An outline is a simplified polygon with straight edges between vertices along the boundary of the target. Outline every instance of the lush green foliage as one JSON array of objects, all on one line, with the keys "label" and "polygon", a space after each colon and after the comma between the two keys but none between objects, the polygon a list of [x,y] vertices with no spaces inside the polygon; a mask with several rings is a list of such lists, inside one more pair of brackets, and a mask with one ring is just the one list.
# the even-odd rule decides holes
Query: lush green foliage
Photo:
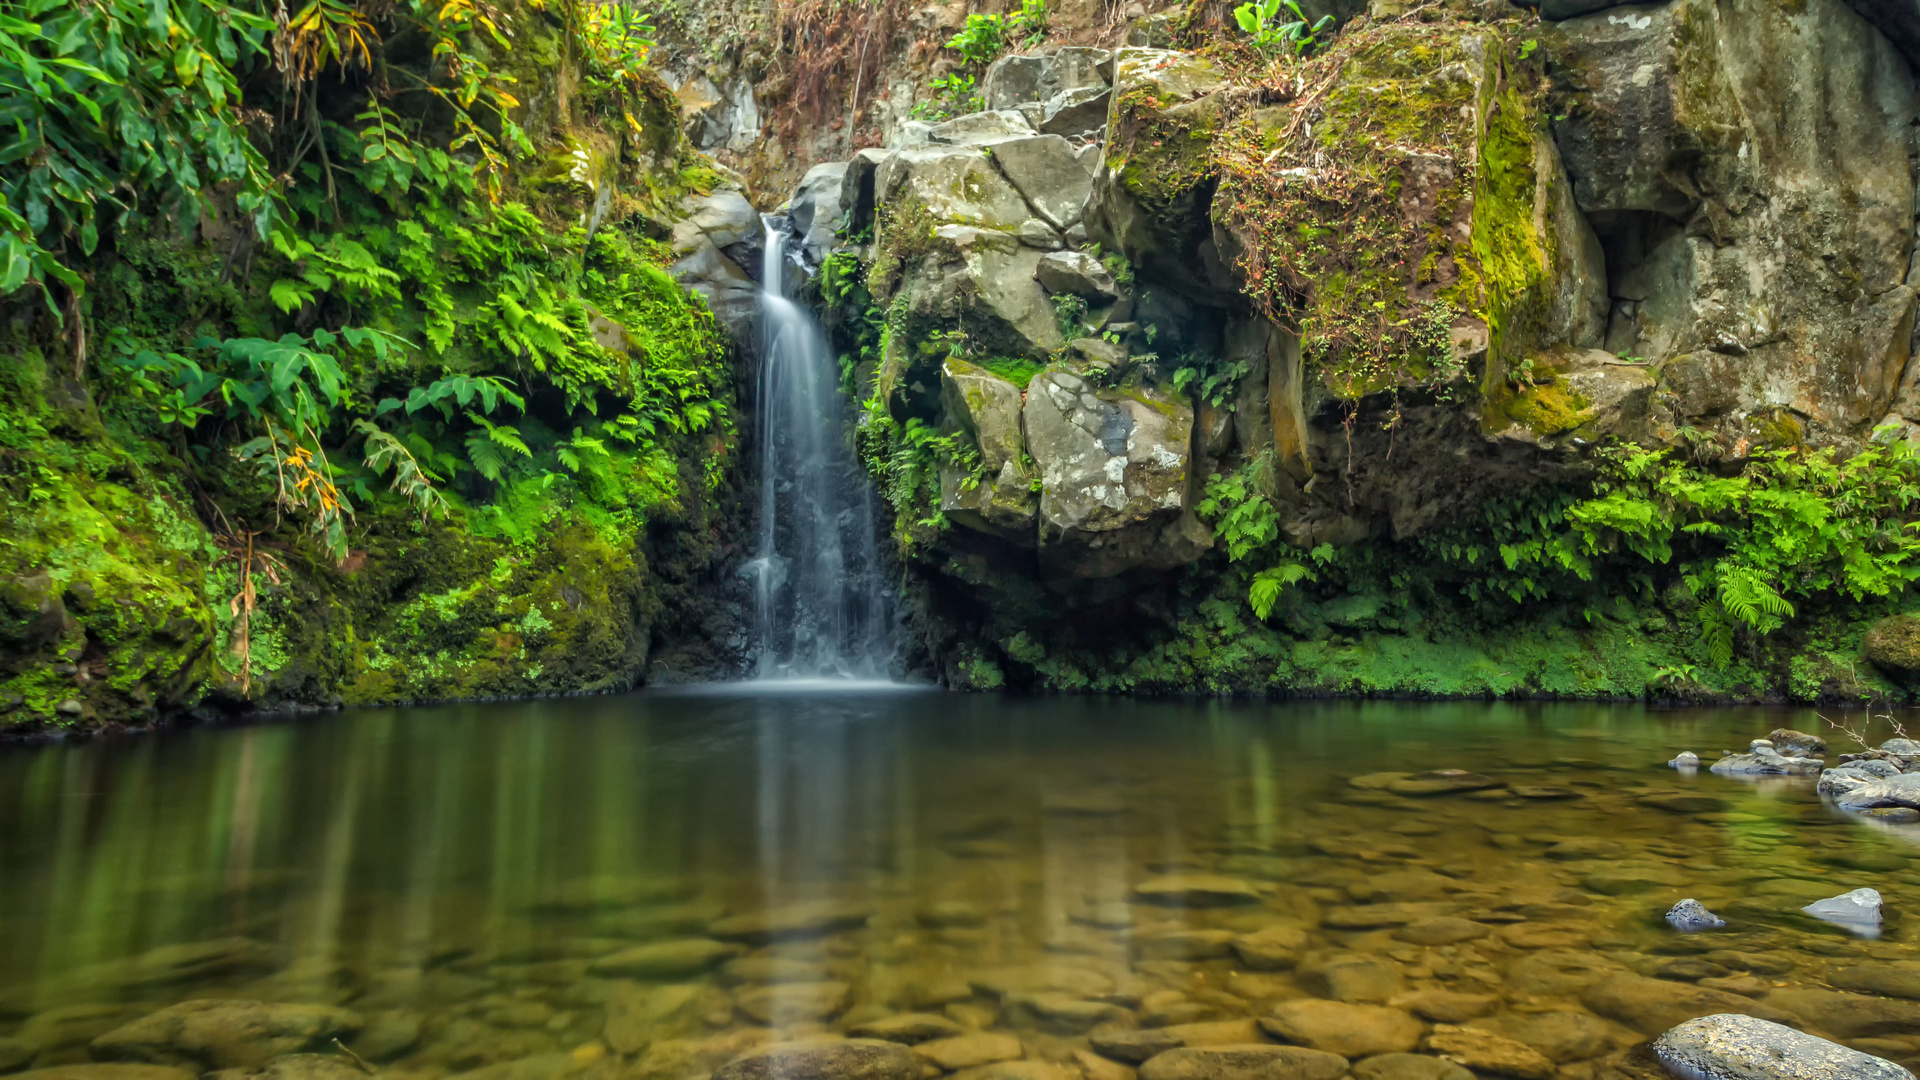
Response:
[{"label": "lush green foliage", "polygon": [[265,53],[272,22],[265,13],[229,4],[178,0],[103,0],[81,4],[62,0],[0,0],[0,117],[10,134],[0,158],[0,296],[26,285],[63,284],[76,295],[85,288],[77,266],[99,246],[103,231],[136,212],[161,215],[194,209],[204,189],[233,184],[237,206],[264,232],[272,219],[272,185],[265,159],[248,137],[236,71]]},{"label": "lush green foliage", "polygon": [[1317,42],[1317,36],[1332,24],[1333,16],[1327,15],[1311,24],[1296,0],[1251,0],[1234,9],[1234,16],[1242,31],[1252,37],[1256,48],[1269,53],[1284,50],[1296,56],[1311,50]]},{"label": "lush green foliage", "polygon": [[1207,354],[1188,353],[1178,357],[1171,381],[1177,392],[1185,393],[1191,390],[1197,398],[1216,408],[1222,408],[1232,399],[1240,383],[1252,369],[1251,362],[1244,360],[1231,360]]}]

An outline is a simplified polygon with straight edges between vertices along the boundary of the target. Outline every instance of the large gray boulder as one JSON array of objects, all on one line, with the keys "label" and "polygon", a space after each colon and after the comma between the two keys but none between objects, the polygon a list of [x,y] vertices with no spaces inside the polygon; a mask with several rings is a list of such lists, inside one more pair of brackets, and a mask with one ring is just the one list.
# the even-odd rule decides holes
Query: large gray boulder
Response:
[{"label": "large gray boulder", "polygon": [[941,474],[941,511],[962,526],[1032,545],[1037,505],[1025,459],[1021,422],[1022,392],[1015,384],[963,359],[949,358],[943,364],[941,375],[943,409],[948,422],[973,437],[980,452],[984,474],[982,478],[965,477],[949,469]]},{"label": "large gray boulder", "polygon": [[841,224],[842,214],[841,200],[848,163],[831,162],[816,165],[804,175],[790,202],[788,213],[802,256],[810,267],[819,267],[835,243],[835,232]]},{"label": "large gray boulder", "polygon": [[1085,252],[1063,251],[1048,254],[1042,257],[1036,270],[1036,279],[1051,294],[1069,293],[1096,302],[1107,302],[1119,298],[1119,288],[1112,275],[1101,262]]},{"label": "large gray boulder", "polygon": [[1042,554],[1076,577],[1106,577],[1134,568],[1169,568],[1193,561],[1211,545],[1211,536],[1187,507],[1189,453],[1194,415],[1188,406],[1147,389],[1100,391],[1071,371],[1054,368],[1038,374],[1028,388],[1024,416],[1028,450],[1041,473],[1040,538]]},{"label": "large gray boulder", "polygon": [[1049,55],[1003,57],[989,66],[981,81],[981,95],[986,108],[990,110],[1017,109],[1021,104],[1045,102],[1063,93],[1086,88],[1103,88],[1108,84],[1113,56],[1108,50],[1084,47],[1065,47]]},{"label": "large gray boulder", "polygon": [[992,145],[992,159],[1002,173],[1020,192],[1039,216],[1053,226],[1063,230],[1080,223],[1093,178],[1079,164],[1072,146],[1059,135],[1045,134],[999,141]]},{"label": "large gray boulder", "polygon": [[1893,46],[1841,0],[1814,0],[1793,9],[1757,0],[1677,0],[1669,4],[1613,7],[1547,27],[1543,41],[1555,61],[1554,134],[1580,209],[1591,218],[1607,250],[1610,310],[1605,349],[1663,363],[1673,411],[1666,434],[1684,423],[1723,435],[1725,443],[1766,438],[1762,423],[1804,425],[1810,442],[1859,437],[1884,418],[1920,417],[1920,386],[1904,387],[1916,296],[1904,282],[1913,224],[1913,185],[1904,156],[1914,107],[1913,77]]},{"label": "large gray boulder", "polygon": [[1064,344],[1052,304],[1034,277],[1043,253],[1025,246],[1010,233],[961,225],[935,227],[932,248],[907,268],[899,289],[905,293],[904,311],[922,325],[962,326],[972,343],[991,354],[1044,359]]},{"label": "large gray boulder", "polygon": [[1842,809],[1856,811],[1886,808],[1920,809],[1920,773],[1905,773],[1862,784],[1838,795],[1834,801]]},{"label": "large gray boulder", "polygon": [[965,114],[933,126],[929,133],[930,143],[951,145],[982,145],[1008,137],[1016,137],[1034,134],[1034,129],[1022,112],[1010,109]]},{"label": "large gray boulder", "polygon": [[738,190],[722,189],[705,196],[691,196],[681,206],[683,217],[674,224],[669,242],[676,259],[669,271],[675,280],[703,296],[714,315],[739,342],[755,341],[758,322],[758,286],[745,263],[755,263],[762,244],[762,224],[758,213]]},{"label": "large gray boulder", "polygon": [[1020,192],[995,168],[986,153],[974,147],[930,146],[896,151],[878,166],[874,180],[875,204],[891,206],[910,201],[936,223],[968,225],[1014,233],[1032,214]]},{"label": "large gray boulder", "polygon": [[1661,1034],[1652,1044],[1653,1054],[1677,1076],[1707,1080],[1913,1080],[1913,1074],[1901,1066],[1782,1025],[1746,1015],[1727,1013],[1691,1019]]}]

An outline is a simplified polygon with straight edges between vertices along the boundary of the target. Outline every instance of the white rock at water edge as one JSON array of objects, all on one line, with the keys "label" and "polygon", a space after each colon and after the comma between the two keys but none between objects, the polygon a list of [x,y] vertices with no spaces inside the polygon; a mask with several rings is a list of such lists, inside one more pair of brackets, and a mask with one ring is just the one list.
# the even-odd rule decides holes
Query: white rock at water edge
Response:
[{"label": "white rock at water edge", "polygon": [[1651,1044],[1654,1053],[1671,1073],[1686,1080],[1914,1080],[1912,1072],[1896,1064],[1772,1022],[1738,1014],[1716,1014],[1687,1021],[1663,1033]]},{"label": "white rock at water edge", "polygon": [[1684,751],[1668,762],[1669,766],[1678,769],[1697,769],[1701,763],[1698,755],[1691,751]]},{"label": "white rock at water edge", "polygon": [[1882,920],[1882,897],[1875,889],[1861,888],[1848,893],[1818,901],[1803,908],[1803,912],[1823,920],[1858,930],[1871,929],[1876,932]]},{"label": "white rock at water edge", "polygon": [[1720,928],[1726,925],[1726,921],[1710,911],[1696,899],[1686,898],[1677,903],[1666,913],[1665,921],[1674,928],[1686,932]]}]

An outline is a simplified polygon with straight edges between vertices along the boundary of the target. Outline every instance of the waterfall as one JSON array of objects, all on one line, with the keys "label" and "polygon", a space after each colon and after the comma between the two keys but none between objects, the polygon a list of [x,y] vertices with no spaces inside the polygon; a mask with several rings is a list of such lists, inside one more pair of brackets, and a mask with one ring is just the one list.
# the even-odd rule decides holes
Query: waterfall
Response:
[{"label": "waterfall", "polygon": [[748,568],[755,585],[756,675],[763,679],[823,677],[886,679],[894,652],[874,530],[874,494],[853,453],[836,359],[814,318],[784,293],[788,233],[783,218],[766,218],[760,296],[764,335],[756,430],[761,454],[759,547]]}]

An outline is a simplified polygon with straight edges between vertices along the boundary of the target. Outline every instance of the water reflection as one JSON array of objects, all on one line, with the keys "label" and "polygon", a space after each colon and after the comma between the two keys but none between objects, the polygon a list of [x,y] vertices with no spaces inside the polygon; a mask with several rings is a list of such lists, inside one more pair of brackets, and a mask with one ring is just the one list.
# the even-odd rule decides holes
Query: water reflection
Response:
[{"label": "water reflection", "polygon": [[[22,1037],[40,1065],[87,1059],[89,1040],[132,1015],[206,995],[348,1005],[367,1017],[404,1017],[414,1036],[379,1046],[380,1061],[433,1074],[592,1048],[667,1079],[777,1033],[857,1029],[911,1011],[926,1025],[1015,1033],[1030,1056],[1068,1062],[1101,1024],[1237,1022],[1303,996],[1392,1005],[1431,1023],[1436,993],[1488,1001],[1475,1021],[1521,1029],[1542,1009],[1579,1017],[1594,1055],[1624,1044],[1659,1009],[1594,994],[1611,977],[1766,1000],[1891,1056],[1920,1057],[1920,1018],[1858,1029],[1821,1012],[1858,1004],[1834,995],[1853,969],[1920,959],[1903,922],[1872,943],[1796,914],[1810,901],[1870,885],[1895,913],[1919,882],[1905,834],[1836,816],[1801,782],[1746,783],[1665,769],[1674,752],[1737,746],[1779,724],[1821,731],[1811,713],[1756,710],[1665,712],[1598,706],[1009,700],[896,689],[879,692],[651,692],[614,698],[357,713],[324,721],[7,751],[0,768],[0,1039]],[[1488,774],[1499,786],[1415,798],[1376,778],[1448,767]],[[1658,918],[1680,896],[1696,896],[1732,925],[1679,939]],[[79,1006],[98,1020],[49,1036],[48,1011]]]}]

